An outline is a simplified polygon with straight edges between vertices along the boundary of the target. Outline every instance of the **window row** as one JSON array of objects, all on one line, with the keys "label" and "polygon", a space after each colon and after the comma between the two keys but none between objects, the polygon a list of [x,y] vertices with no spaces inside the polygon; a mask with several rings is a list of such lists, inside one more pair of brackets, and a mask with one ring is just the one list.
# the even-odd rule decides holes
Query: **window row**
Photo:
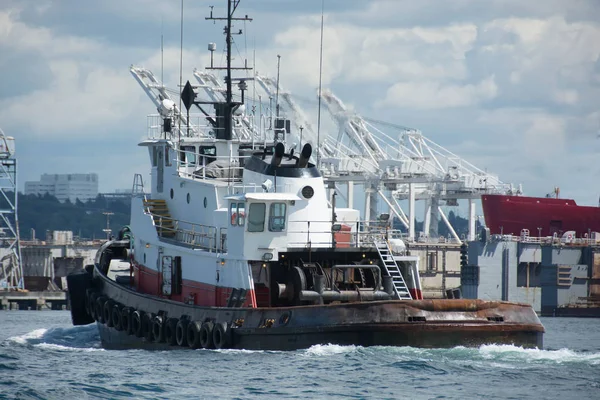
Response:
[{"label": "window row", "polygon": [[[247,231],[250,232],[263,232],[265,228],[266,214],[266,203],[251,203],[249,209]],[[286,203],[272,203],[269,209],[268,230],[272,232],[280,232],[285,230],[286,208]],[[245,203],[232,203],[230,206],[230,220],[232,226],[244,226],[246,221],[245,210]]]}]

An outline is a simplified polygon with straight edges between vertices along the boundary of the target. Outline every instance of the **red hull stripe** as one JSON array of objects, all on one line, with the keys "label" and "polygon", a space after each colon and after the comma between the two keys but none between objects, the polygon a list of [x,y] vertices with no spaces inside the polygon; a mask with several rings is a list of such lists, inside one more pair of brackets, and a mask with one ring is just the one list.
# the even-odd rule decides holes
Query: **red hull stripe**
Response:
[{"label": "red hull stripe", "polygon": [[[150,295],[181,302],[200,306],[225,307],[233,289],[229,287],[222,287],[185,279],[182,282],[182,294],[163,295],[161,290],[162,276],[156,271],[134,263],[133,268],[134,287],[139,292]],[[249,290],[246,295],[246,299],[242,307],[256,307],[256,298],[254,290]]]}]

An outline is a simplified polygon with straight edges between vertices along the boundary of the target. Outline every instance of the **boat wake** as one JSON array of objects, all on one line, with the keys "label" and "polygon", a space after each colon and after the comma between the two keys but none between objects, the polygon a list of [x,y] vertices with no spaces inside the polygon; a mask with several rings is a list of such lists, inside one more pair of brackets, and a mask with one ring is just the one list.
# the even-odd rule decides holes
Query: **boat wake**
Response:
[{"label": "boat wake", "polygon": [[391,357],[398,361],[413,361],[417,360],[424,361],[459,362],[468,361],[485,364],[494,363],[505,366],[519,368],[539,364],[577,364],[600,365],[600,352],[587,352],[575,351],[565,348],[556,350],[528,349],[512,345],[484,345],[477,348],[469,348],[461,346],[448,349],[430,349],[410,347],[364,347],[351,345],[347,346],[329,344],[327,345],[315,345],[301,353],[306,356],[326,357],[349,354],[353,353],[357,355]]},{"label": "boat wake", "polygon": [[35,347],[43,349],[47,349],[65,351],[102,351],[97,328],[95,325],[88,325],[69,328],[47,328],[36,329],[25,334],[8,338],[5,342],[13,343],[18,345]]}]

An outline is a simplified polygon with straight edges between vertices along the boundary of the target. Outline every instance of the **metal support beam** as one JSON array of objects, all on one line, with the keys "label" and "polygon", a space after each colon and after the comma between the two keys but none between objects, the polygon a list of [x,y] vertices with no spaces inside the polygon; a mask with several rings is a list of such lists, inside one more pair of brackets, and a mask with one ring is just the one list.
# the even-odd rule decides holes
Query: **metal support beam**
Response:
[{"label": "metal support beam", "polygon": [[471,241],[475,240],[476,234],[476,223],[475,225],[476,217],[476,202],[471,199],[469,199],[469,223],[468,240]]},{"label": "metal support beam", "polygon": [[[391,203],[385,196],[383,192],[380,189],[379,193],[381,197],[384,201],[389,207],[390,213],[394,213],[399,219],[400,221],[404,226],[404,227],[408,229],[408,223],[404,214],[400,208],[400,212],[398,212],[394,206]],[[402,214],[399,213],[402,212]]]},{"label": "metal support beam", "polygon": [[354,188],[354,182],[350,181],[347,184],[347,207],[349,208],[353,208]]},{"label": "metal support beam", "polygon": [[408,214],[409,222],[408,226],[409,232],[409,237],[408,235],[409,240],[415,240],[415,195],[414,186],[411,182],[409,185],[409,216]]},{"label": "metal support beam", "polygon": [[449,230],[454,238],[458,243],[462,242],[461,240],[448,220],[443,211],[440,206],[439,208],[438,206],[438,210],[441,217],[446,224]]},{"label": "metal support beam", "polygon": [[431,197],[430,224],[430,228],[427,232],[429,236],[433,238],[439,236],[438,228],[439,224],[439,202],[440,200],[437,194]]},{"label": "metal support beam", "polygon": [[426,200],[426,205],[424,215],[423,233],[428,236],[429,236],[430,231],[431,219],[431,208],[432,210],[431,203],[432,203],[431,198],[430,198]]}]

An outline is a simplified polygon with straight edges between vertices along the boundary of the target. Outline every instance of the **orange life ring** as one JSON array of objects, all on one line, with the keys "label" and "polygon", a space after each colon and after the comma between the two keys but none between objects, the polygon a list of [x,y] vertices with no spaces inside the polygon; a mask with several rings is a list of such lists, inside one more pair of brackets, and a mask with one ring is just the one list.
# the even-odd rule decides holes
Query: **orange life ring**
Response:
[{"label": "orange life ring", "polygon": [[[232,213],[231,218],[231,224],[234,225],[244,225],[244,223],[243,221],[245,217],[245,213],[243,212],[238,213]],[[238,215],[240,220],[238,223]]]}]

